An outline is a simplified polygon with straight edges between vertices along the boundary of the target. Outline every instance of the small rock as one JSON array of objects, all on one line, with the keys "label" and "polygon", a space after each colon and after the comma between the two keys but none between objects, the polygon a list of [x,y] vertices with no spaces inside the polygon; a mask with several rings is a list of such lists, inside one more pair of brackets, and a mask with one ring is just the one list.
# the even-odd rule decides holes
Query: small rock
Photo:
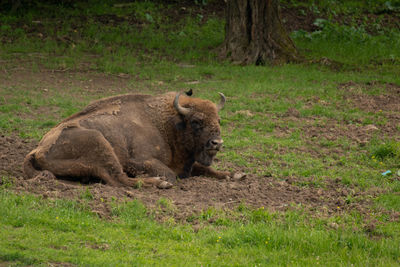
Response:
[{"label": "small rock", "polygon": [[332,228],[337,230],[339,227],[339,225],[337,223],[333,222],[328,224],[330,225],[329,226]]},{"label": "small rock", "polygon": [[158,185],[157,183],[157,188],[162,189],[168,189],[172,188],[173,185],[170,183],[166,181],[161,181]]},{"label": "small rock", "polygon": [[[229,189],[234,190],[238,190],[238,188],[237,184],[233,183],[229,183],[231,184],[228,184]],[[228,200],[231,201],[231,199]]]},{"label": "small rock", "polygon": [[234,173],[233,177],[231,178],[236,181],[241,181],[246,179],[247,177],[245,173]]}]

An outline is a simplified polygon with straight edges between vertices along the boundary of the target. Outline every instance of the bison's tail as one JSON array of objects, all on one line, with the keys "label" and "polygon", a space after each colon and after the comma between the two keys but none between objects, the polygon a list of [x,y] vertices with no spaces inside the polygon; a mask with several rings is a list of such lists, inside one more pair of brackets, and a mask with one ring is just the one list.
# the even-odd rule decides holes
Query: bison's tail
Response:
[{"label": "bison's tail", "polygon": [[30,179],[34,177],[40,173],[41,172],[34,167],[35,161],[35,150],[31,152],[25,157],[24,162],[23,168],[24,170],[24,175],[26,179]]}]

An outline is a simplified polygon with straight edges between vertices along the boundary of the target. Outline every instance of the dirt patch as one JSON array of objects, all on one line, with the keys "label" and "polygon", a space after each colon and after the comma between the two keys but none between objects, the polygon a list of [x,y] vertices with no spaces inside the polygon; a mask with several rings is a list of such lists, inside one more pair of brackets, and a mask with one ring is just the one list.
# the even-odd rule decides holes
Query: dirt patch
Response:
[{"label": "dirt patch", "polygon": [[[283,119],[284,120],[299,126],[295,127],[289,127],[281,125],[274,128],[273,135],[278,138],[288,138],[296,131],[298,131],[306,146],[299,146],[290,150],[313,155],[313,157],[324,157],[327,155],[345,155],[347,150],[346,145],[349,143],[354,146],[365,147],[377,136],[384,136],[396,140],[400,140],[399,136],[398,121],[393,121],[393,123],[388,123],[381,125],[367,124],[365,125],[360,122],[348,122],[314,116],[305,118],[300,116],[296,109],[290,108]],[[284,154],[289,153],[289,148],[281,147],[275,152],[279,154]],[[280,118],[277,123],[281,122],[283,118]],[[341,141],[345,141],[343,146]]]},{"label": "dirt patch", "polygon": [[314,140],[335,141],[342,138],[349,140],[353,143],[364,145],[370,141],[377,133],[385,132],[385,128],[381,126],[376,126],[372,124],[367,125],[357,124],[353,124],[339,123],[335,120],[329,120],[322,124],[315,125],[311,125],[303,126],[302,131],[303,136],[308,139],[312,142]]},{"label": "dirt patch", "polygon": [[40,195],[46,198],[62,198],[83,200],[89,191],[92,199],[89,204],[93,212],[105,218],[110,216],[110,204],[113,199],[124,200],[130,200],[137,199],[143,202],[149,208],[156,208],[160,198],[169,199],[176,210],[172,215],[179,220],[185,220],[194,214],[199,214],[210,207],[222,210],[230,210],[241,204],[254,208],[262,207],[274,211],[281,211],[299,208],[315,212],[319,215],[329,215],[347,210],[356,209],[361,212],[367,214],[370,200],[365,199],[356,203],[346,203],[346,197],[350,194],[354,197],[359,197],[367,194],[360,192],[355,193],[354,189],[345,188],[339,181],[328,181],[325,188],[309,187],[302,187],[294,184],[295,180],[290,178],[280,181],[270,177],[250,177],[243,181],[220,181],[206,177],[195,177],[179,181],[178,185],[168,190],[160,190],[156,188],[143,188],[139,189],[125,188],[117,188],[98,183],[86,185],[68,181],[39,176],[30,180],[24,180],[19,178],[16,182],[16,190],[29,192]]},{"label": "dirt patch", "polygon": [[[356,108],[363,111],[377,116],[378,120],[374,117],[374,123],[368,123],[360,119],[338,121],[338,120],[325,117],[312,116],[308,117],[302,117],[300,111],[292,107],[275,122],[280,126],[275,127],[273,134],[277,137],[287,138],[295,131],[299,130],[303,139],[314,148],[320,143],[324,143],[328,145],[329,141],[336,141],[342,139],[348,140],[353,144],[364,146],[373,139],[377,135],[397,140],[400,140],[400,86],[392,83],[380,83],[374,82],[362,83],[349,82],[338,85],[338,90],[343,92],[343,101],[336,107],[341,110],[347,110]],[[335,153],[345,153],[338,148],[325,147],[320,147],[316,150],[298,147],[298,151],[309,152],[318,156]],[[316,97],[312,99],[306,104],[306,108],[311,108],[315,105],[329,105],[325,102]],[[284,127],[281,122],[282,120],[299,126],[295,128]],[[371,92],[373,90],[377,91],[375,93]]]},{"label": "dirt patch", "polygon": [[[400,85],[392,83],[381,83],[377,82],[357,83],[351,81],[339,85],[338,89],[346,92],[343,97],[344,101],[350,105],[364,111],[384,116],[386,123],[379,126],[380,132],[387,136],[395,138],[399,136],[400,122]],[[369,94],[367,93],[377,87],[381,88],[382,92],[378,94]]]},{"label": "dirt patch", "polygon": [[[362,110],[375,113],[385,111],[396,112],[400,112],[400,85],[392,83],[383,83],[383,84],[376,82],[360,83],[356,83],[351,81],[349,82],[340,84],[338,87],[341,90],[347,91],[343,99],[349,101],[358,108]],[[373,95],[375,94],[367,94],[363,93],[371,90],[376,87],[380,87],[384,89],[384,93]]]},{"label": "dirt patch", "polygon": [[9,137],[7,136],[0,136],[0,176],[5,175],[15,177],[20,177],[23,175],[22,166],[23,160],[25,156],[30,150],[34,149],[38,142],[34,142],[21,139],[16,136]]},{"label": "dirt patch", "polygon": [[46,95],[61,91],[72,95],[74,90],[79,91],[78,93],[83,96],[90,95],[119,94],[117,93],[127,92],[127,89],[133,87],[130,83],[137,78],[126,74],[108,75],[93,72],[67,71],[60,71],[48,70],[44,68],[34,73],[30,68],[19,67],[17,68],[10,68],[7,70],[0,71],[0,79],[4,88],[13,87],[18,84],[17,90],[26,91],[38,91],[42,93],[42,97],[46,97]]},{"label": "dirt patch", "polygon": [[[48,198],[63,198],[81,201],[89,200],[89,205],[92,211],[102,217],[107,218],[111,216],[110,203],[116,199],[122,201],[138,199],[150,208],[155,208],[160,198],[165,198],[170,200],[175,208],[173,215],[177,220],[184,221],[194,214],[198,214],[211,207],[223,210],[233,209],[241,204],[256,208],[264,207],[269,210],[278,211],[297,208],[306,209],[320,216],[322,214],[329,215],[342,212],[346,210],[356,209],[368,215],[370,200],[364,196],[374,196],[377,192],[357,192],[356,188],[346,187],[338,180],[327,180],[325,186],[321,187],[305,186],[299,186],[295,178],[287,178],[281,181],[271,177],[257,177],[251,176],[243,181],[236,181],[218,180],[206,177],[196,177],[180,180],[177,186],[168,190],[160,190],[156,188],[117,188],[99,183],[82,185],[80,183],[40,176],[27,180],[23,179],[22,165],[25,155],[37,145],[37,141],[25,141],[15,136],[11,137],[0,136],[0,155],[2,155],[0,170],[1,176],[15,177],[13,190],[20,192],[28,192]],[[347,203],[346,198],[350,195],[361,199],[355,203]]]}]

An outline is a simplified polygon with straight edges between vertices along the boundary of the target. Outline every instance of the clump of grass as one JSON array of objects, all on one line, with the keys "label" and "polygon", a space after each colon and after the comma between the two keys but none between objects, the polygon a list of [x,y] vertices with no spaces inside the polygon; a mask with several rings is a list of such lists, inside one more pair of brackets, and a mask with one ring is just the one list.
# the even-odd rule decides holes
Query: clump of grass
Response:
[{"label": "clump of grass", "polygon": [[389,210],[398,211],[400,210],[400,195],[388,194],[387,194],[379,196],[376,200],[376,203],[380,206],[381,206]]},{"label": "clump of grass", "polygon": [[372,153],[371,157],[374,158],[382,160],[389,159],[400,159],[400,142],[393,141],[389,141],[384,143],[378,144],[372,148]]},{"label": "clump of grass", "polygon": [[91,192],[87,186],[85,190],[82,190],[80,197],[82,199],[86,200],[90,201],[88,200],[93,200],[94,198],[93,194]]},{"label": "clump of grass", "polygon": [[143,186],[143,181],[142,180],[138,180],[134,186],[134,188],[139,189],[141,189]]},{"label": "clump of grass", "polygon": [[158,207],[163,210],[166,211],[172,211],[176,209],[172,201],[169,199],[162,197],[161,197],[157,202]]},{"label": "clump of grass", "polygon": [[10,188],[12,187],[14,183],[13,178],[7,175],[1,175],[0,178],[0,188],[7,189],[5,188]]}]

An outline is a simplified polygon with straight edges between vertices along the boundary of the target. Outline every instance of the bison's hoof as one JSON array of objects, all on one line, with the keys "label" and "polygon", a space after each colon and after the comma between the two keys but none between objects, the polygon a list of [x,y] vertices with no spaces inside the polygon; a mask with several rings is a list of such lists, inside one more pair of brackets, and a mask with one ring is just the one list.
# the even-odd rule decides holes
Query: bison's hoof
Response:
[{"label": "bison's hoof", "polygon": [[244,173],[234,173],[232,177],[232,180],[237,181],[241,181],[246,179],[246,174]]},{"label": "bison's hoof", "polygon": [[157,184],[157,188],[162,189],[168,189],[172,187],[174,185],[169,182],[165,181],[161,181],[161,182]]}]

